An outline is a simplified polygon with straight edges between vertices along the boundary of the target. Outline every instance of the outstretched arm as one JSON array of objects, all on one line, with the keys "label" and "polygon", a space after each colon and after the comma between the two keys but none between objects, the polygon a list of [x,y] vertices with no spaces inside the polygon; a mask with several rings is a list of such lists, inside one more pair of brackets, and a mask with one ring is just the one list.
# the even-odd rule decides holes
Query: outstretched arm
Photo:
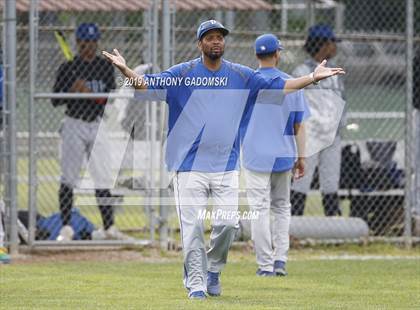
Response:
[{"label": "outstretched arm", "polygon": [[325,67],[327,61],[325,60],[315,68],[314,72],[308,75],[293,79],[287,80],[284,87],[284,91],[287,93],[293,92],[297,90],[301,89],[313,83],[316,83],[324,79],[331,77],[331,76],[345,74],[345,71],[341,68],[331,68]]},{"label": "outstretched arm", "polygon": [[119,53],[117,49],[114,49],[112,54],[102,50],[102,54],[105,58],[119,69],[123,75],[127,77],[133,83],[131,84],[135,89],[142,90],[147,89],[147,84],[146,84],[144,79],[144,75],[139,75],[136,73],[126,65],[126,62],[122,55]]}]

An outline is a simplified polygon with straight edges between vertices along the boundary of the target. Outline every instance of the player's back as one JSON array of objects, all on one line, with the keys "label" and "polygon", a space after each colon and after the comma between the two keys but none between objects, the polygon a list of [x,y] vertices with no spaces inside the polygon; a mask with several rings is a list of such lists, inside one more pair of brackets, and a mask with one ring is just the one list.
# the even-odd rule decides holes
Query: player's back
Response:
[{"label": "player's back", "polygon": [[[292,168],[296,152],[294,137],[294,129],[293,125],[301,121],[309,115],[309,111],[301,91],[294,92],[286,95],[280,90],[261,90],[258,96],[249,121],[243,142],[243,165],[248,169],[261,172],[283,171]],[[285,79],[291,78],[289,75],[273,67],[266,67],[257,69],[265,78],[270,79],[280,78]]]}]

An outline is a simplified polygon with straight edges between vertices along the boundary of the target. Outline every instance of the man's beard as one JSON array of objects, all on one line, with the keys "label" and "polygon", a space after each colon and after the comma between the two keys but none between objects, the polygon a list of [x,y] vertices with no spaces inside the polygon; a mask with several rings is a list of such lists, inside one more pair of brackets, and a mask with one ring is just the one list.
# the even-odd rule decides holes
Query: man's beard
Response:
[{"label": "man's beard", "polygon": [[205,56],[206,56],[212,60],[216,60],[222,57],[224,53],[224,50],[222,50],[219,52],[212,52],[211,50],[209,51],[204,51]]}]

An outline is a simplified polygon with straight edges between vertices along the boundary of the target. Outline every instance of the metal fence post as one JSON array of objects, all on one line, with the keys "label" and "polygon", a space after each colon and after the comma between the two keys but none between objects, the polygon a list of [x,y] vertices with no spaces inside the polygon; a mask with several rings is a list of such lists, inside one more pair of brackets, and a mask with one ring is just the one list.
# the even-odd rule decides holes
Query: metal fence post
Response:
[{"label": "metal fence post", "polygon": [[406,70],[407,68],[406,77],[406,130],[405,135],[406,139],[405,144],[405,166],[407,178],[406,177],[405,194],[405,214],[404,229],[405,243],[407,247],[411,247],[412,243],[412,232],[411,227],[412,217],[411,217],[413,173],[412,167],[413,149],[412,145],[413,129],[412,105],[413,97],[413,46],[414,24],[414,5],[413,0],[407,0],[406,4]]},{"label": "metal fence post", "polygon": [[288,27],[288,6],[288,0],[282,0],[281,5],[281,30],[282,34],[283,34],[287,33]]},{"label": "metal fence post", "polygon": [[[152,242],[155,240],[155,217],[154,213],[155,209],[152,200],[157,197],[156,192],[156,174],[154,170],[156,166],[155,149],[156,136],[157,128],[157,102],[151,102],[151,108],[150,106],[151,114],[151,123],[150,132],[151,150],[150,154],[151,158],[150,183],[151,187],[149,193],[150,191],[150,202],[149,206],[150,216],[150,234]],[[159,21],[158,0],[153,0],[152,19],[152,58],[153,72],[157,72],[159,68],[158,63],[158,33]]]},{"label": "metal fence post", "polygon": [[306,1],[307,5],[307,22],[306,27],[307,29],[315,24],[316,17],[315,14],[315,6],[313,1],[309,0]]},{"label": "metal fence post", "polygon": [[[166,203],[167,198],[169,195],[167,188],[165,187],[166,171],[163,147],[166,136],[166,105],[161,105],[160,108],[160,123],[162,130],[160,148],[160,163],[159,167],[160,175],[159,179],[160,187],[160,207],[159,212],[160,210],[159,219],[160,217],[159,233],[160,247],[164,250],[168,249],[168,216],[169,212],[168,207],[169,207]],[[170,65],[170,46],[171,40],[170,29],[171,25],[170,4],[169,0],[162,0],[162,69],[167,69]]]},{"label": "metal fence post", "polygon": [[6,196],[6,205],[9,210],[9,228],[10,252],[12,255],[17,254],[18,250],[17,210],[17,158],[16,133],[17,129],[16,124],[16,1],[5,1],[4,14],[5,28],[4,33],[5,51],[4,64],[5,104],[7,116],[7,120],[5,128],[8,157],[7,174],[8,177],[5,181],[7,187]]},{"label": "metal fence post", "polygon": [[335,29],[337,32],[338,33],[342,33],[344,29],[344,19],[345,5],[341,3],[336,3],[335,12]]},{"label": "metal fence post", "polygon": [[29,224],[28,222],[28,242],[29,246],[32,246],[35,239],[36,217],[36,191],[37,187],[36,176],[36,149],[35,145],[36,139],[35,116],[35,104],[34,95],[36,90],[35,87],[36,73],[37,63],[36,65],[37,58],[36,53],[37,49],[38,19],[38,0],[33,0],[30,5],[29,27],[30,47],[30,66],[29,89],[29,112],[28,116],[29,128],[29,165],[28,169],[29,173],[28,196]]}]

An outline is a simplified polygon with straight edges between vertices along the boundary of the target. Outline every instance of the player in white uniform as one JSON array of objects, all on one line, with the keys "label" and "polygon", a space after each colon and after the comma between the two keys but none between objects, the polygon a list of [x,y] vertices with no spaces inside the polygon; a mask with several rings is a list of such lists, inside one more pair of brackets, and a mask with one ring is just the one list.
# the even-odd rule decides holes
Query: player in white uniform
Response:
[{"label": "player in white uniform", "polygon": [[[325,137],[334,134],[333,143],[315,154],[306,158],[305,176],[293,183],[291,196],[292,206],[292,215],[303,215],[304,211],[306,196],[309,191],[315,169],[318,165],[321,192],[325,215],[330,216],[341,215],[338,195],[341,159],[341,142],[339,128],[344,126],[345,119],[342,108],[345,104],[343,92],[344,88],[343,82],[339,76],[335,76],[330,79],[322,81],[304,91],[307,100],[311,111],[311,116],[306,123],[307,140],[306,151],[317,148],[309,144],[322,144]],[[338,40],[330,27],[326,25],[315,25],[310,28],[307,40],[304,48],[311,57],[293,71],[292,76],[298,76],[310,73],[324,59],[332,59],[336,54],[336,41]]]},{"label": "player in white uniform", "polygon": [[[261,92],[256,102],[245,136],[242,150],[248,202],[251,210],[258,214],[257,219],[251,220],[251,229],[258,265],[257,276],[287,276],[286,268],[289,246],[289,229],[291,213],[290,192],[292,169],[294,169],[296,179],[302,177],[304,173],[304,129],[303,120],[309,116],[309,112],[302,90],[285,96],[284,101],[281,95],[275,96],[266,95]],[[255,46],[255,51],[259,64],[258,71],[263,75],[270,78],[279,76],[287,79],[292,77],[276,68],[280,59],[281,43],[274,34],[264,34],[256,39]],[[297,148],[300,155],[296,161]]]},{"label": "player in white uniform", "polygon": [[[95,193],[102,219],[104,228],[95,232],[95,236],[105,239],[112,239],[133,240],[121,233],[114,225],[114,211],[111,192],[105,185],[110,175],[110,158],[108,138],[104,135],[97,133],[107,101],[106,97],[97,99],[52,99],[53,106],[66,105],[65,117],[60,130],[61,140],[61,157],[60,161],[61,175],[59,193],[59,200],[62,223],[62,227],[57,240],[67,242],[73,240],[74,233],[71,223],[71,215],[74,199],[73,190],[78,184],[83,163],[85,158],[90,157],[94,144],[101,158],[94,156],[90,160],[89,170],[95,182]],[[83,23],[76,29],[76,36],[78,48],[78,55],[71,61],[63,63],[58,69],[56,81],[54,87],[54,92],[97,93],[109,92],[115,88],[115,78],[113,66],[97,55],[97,42],[100,38],[100,31],[96,24],[90,23]]]}]

